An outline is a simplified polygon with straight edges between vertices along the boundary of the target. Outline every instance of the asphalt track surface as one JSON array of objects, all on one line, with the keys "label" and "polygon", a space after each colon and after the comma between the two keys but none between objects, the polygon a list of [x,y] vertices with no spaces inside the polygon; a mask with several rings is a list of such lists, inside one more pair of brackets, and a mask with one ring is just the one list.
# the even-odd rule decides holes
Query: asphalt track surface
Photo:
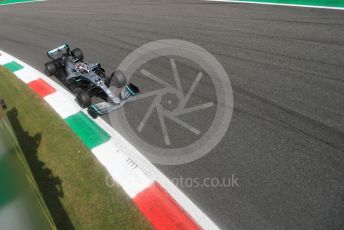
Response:
[{"label": "asphalt track surface", "polygon": [[134,49],[150,41],[175,38],[189,41],[204,47],[219,60],[229,75],[234,93],[234,110],[230,126],[223,140],[206,156],[194,162],[178,166],[158,166],[169,178],[187,177],[196,178],[237,176],[239,187],[215,188],[181,186],[182,190],[222,229],[344,229],[344,223],[344,66],[344,11],[302,8],[240,4],[210,3],[199,1],[96,0],[52,0],[46,2],[32,3],[0,7],[0,48],[12,54],[39,69],[46,60],[45,52],[66,41],[73,46],[81,47],[89,61],[98,61],[111,71]]}]

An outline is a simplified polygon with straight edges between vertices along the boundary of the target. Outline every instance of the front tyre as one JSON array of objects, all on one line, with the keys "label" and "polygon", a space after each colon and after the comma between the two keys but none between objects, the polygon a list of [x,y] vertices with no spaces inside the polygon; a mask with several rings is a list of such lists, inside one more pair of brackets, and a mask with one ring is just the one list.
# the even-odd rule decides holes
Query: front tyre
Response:
[{"label": "front tyre", "polygon": [[83,90],[79,90],[81,91],[77,92],[76,97],[77,101],[82,108],[86,108],[90,106],[91,104],[91,98],[87,91]]},{"label": "front tyre", "polygon": [[95,119],[99,116],[98,115],[93,109],[90,108],[92,107],[88,108],[88,110],[87,110],[89,115],[94,119]]},{"label": "front tyre", "polygon": [[120,70],[116,70],[113,74],[112,72],[111,78],[112,76],[111,84],[112,84],[118,88],[120,88],[124,87],[127,83],[127,79],[124,73]]},{"label": "front tyre", "polygon": [[45,65],[45,69],[44,72],[49,76],[55,75],[57,71],[57,68],[54,62],[50,61],[51,62],[47,62]]},{"label": "front tyre", "polygon": [[81,49],[77,48],[75,50],[74,48],[71,52],[71,54],[72,56],[80,61],[83,61],[83,51],[82,53]]}]

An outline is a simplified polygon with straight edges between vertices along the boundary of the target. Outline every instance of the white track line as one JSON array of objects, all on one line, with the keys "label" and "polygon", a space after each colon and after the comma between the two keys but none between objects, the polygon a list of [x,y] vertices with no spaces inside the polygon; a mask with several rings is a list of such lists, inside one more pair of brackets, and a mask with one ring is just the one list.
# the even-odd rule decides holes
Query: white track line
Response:
[{"label": "white track line", "polygon": [[260,2],[250,1],[245,1],[227,0],[204,0],[202,1],[213,2],[220,2],[235,3],[252,4],[268,5],[285,6],[299,7],[306,8],[326,9],[337,10],[344,10],[344,7],[333,7],[309,5],[290,4],[278,3]]}]

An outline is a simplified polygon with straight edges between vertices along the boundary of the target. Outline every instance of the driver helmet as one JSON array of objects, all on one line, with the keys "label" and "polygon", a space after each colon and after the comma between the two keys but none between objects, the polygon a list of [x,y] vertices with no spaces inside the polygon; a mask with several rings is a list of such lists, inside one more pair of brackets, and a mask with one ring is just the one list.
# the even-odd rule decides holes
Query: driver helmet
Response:
[{"label": "driver helmet", "polygon": [[88,72],[87,64],[85,63],[79,62],[81,63],[77,63],[76,66],[76,68],[79,72],[84,73]]}]

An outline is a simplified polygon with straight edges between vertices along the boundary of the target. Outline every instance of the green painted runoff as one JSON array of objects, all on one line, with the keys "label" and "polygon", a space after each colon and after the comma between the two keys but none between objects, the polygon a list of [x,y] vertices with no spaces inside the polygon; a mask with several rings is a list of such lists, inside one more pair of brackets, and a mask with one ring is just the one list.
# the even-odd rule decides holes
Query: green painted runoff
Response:
[{"label": "green painted runoff", "polygon": [[3,5],[16,4],[30,2],[34,2],[37,0],[0,0],[0,5]]}]

